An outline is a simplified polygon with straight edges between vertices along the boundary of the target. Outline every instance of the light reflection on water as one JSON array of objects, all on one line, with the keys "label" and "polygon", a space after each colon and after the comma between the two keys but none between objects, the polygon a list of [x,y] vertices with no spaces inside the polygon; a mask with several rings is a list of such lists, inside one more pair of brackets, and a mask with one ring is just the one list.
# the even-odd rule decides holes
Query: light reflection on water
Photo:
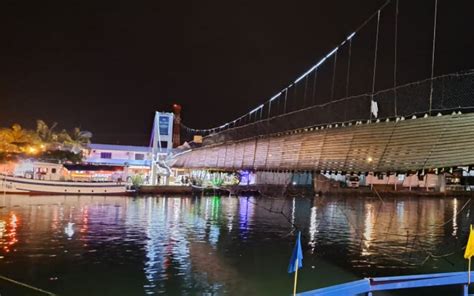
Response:
[{"label": "light reflection on water", "polygon": [[[34,197],[9,196],[0,198],[0,262],[4,275],[65,295],[141,295],[145,294],[192,295],[197,294],[264,295],[287,294],[291,292],[292,277],[285,273],[294,238],[292,223],[303,231],[304,255],[304,267],[300,274],[300,290],[306,290],[367,276],[374,276],[463,270],[462,248],[466,240],[471,205],[463,199],[415,198],[367,199],[359,198],[273,199],[221,197],[150,197],[130,198],[126,197],[54,196]],[[9,287],[17,294],[18,287]]]}]

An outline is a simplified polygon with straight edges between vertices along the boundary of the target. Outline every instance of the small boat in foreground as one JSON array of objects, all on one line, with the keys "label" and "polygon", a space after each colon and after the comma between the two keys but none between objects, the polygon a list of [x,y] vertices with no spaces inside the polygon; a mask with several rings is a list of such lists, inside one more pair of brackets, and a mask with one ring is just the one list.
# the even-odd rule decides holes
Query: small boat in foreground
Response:
[{"label": "small boat in foreground", "polygon": [[68,194],[78,195],[82,194],[93,195],[125,195],[134,191],[129,190],[129,184],[125,183],[120,180],[114,181],[93,180],[79,181],[70,178],[68,170],[62,164],[40,163],[34,163],[30,169],[24,170],[16,170],[13,175],[0,174],[0,193],[13,194],[59,194],[63,195]]}]

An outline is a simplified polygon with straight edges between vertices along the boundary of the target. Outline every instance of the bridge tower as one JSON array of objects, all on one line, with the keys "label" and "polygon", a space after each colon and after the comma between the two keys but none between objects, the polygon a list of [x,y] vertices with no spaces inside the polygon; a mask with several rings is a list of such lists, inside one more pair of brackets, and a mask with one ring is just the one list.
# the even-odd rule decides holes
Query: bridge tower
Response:
[{"label": "bridge tower", "polygon": [[165,165],[163,165],[168,153],[173,147],[174,113],[168,112],[157,112],[155,113],[150,144],[152,153],[151,172],[151,185],[163,184],[167,184],[170,173],[170,169]]}]

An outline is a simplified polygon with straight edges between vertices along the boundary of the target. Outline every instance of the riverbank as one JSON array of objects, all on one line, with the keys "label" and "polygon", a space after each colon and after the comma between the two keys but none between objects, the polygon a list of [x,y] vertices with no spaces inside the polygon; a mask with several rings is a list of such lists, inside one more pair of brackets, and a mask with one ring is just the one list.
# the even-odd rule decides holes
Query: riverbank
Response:
[{"label": "riverbank", "polygon": [[329,187],[322,190],[316,190],[311,186],[293,186],[273,184],[265,184],[263,185],[246,185],[224,186],[218,189],[204,189],[198,190],[190,186],[162,185],[157,185],[153,186],[149,185],[141,186],[137,193],[140,194],[158,194],[181,195],[190,195],[194,194],[205,195],[223,195],[275,197],[276,196],[304,196],[308,197],[319,196],[361,197],[437,197],[441,198],[446,196],[453,197],[474,197],[474,191],[448,191],[442,192],[428,191],[422,188],[414,188],[410,190],[407,188],[403,188],[395,190],[392,186],[375,185],[371,187],[369,186],[361,186],[357,188]]},{"label": "riverbank", "polygon": [[137,193],[140,194],[169,194],[184,195],[188,195],[192,194],[192,187],[190,186],[165,185],[164,185],[143,185],[138,189]]}]

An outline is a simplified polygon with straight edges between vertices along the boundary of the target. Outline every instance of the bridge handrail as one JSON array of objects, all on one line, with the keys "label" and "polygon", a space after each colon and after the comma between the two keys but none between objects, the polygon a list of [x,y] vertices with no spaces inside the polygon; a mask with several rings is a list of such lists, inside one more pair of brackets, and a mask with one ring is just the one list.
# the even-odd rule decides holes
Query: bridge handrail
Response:
[{"label": "bridge handrail", "polygon": [[[372,95],[368,93],[336,99],[326,99],[318,104],[314,103],[290,110],[283,111],[274,106],[272,115],[260,113],[260,117],[254,116],[245,121],[238,124],[233,124],[221,129],[217,129],[203,137],[203,145],[218,144],[225,142],[242,140],[260,136],[267,136],[284,132],[320,126],[335,124],[353,124],[360,121],[395,120],[396,118],[418,116],[445,114],[460,110],[464,113],[474,111],[474,83],[474,70],[465,71],[447,74],[378,91]],[[182,125],[183,130],[192,130],[191,134],[196,134],[200,130],[194,130]],[[377,113],[372,108],[372,100],[376,105]],[[434,92],[430,95],[430,88],[432,84]],[[432,96],[432,105],[428,102]]]},{"label": "bridge handrail", "polygon": [[[320,296],[353,295],[363,294],[366,293],[370,296],[372,292],[378,291],[382,291],[417,288],[438,286],[459,285],[463,286],[463,295],[468,296],[468,272],[451,272],[447,273],[443,273],[427,274],[400,276],[386,277],[367,278],[342,284],[326,287],[297,294],[303,296],[317,295]],[[471,277],[474,276],[471,271]]]}]

